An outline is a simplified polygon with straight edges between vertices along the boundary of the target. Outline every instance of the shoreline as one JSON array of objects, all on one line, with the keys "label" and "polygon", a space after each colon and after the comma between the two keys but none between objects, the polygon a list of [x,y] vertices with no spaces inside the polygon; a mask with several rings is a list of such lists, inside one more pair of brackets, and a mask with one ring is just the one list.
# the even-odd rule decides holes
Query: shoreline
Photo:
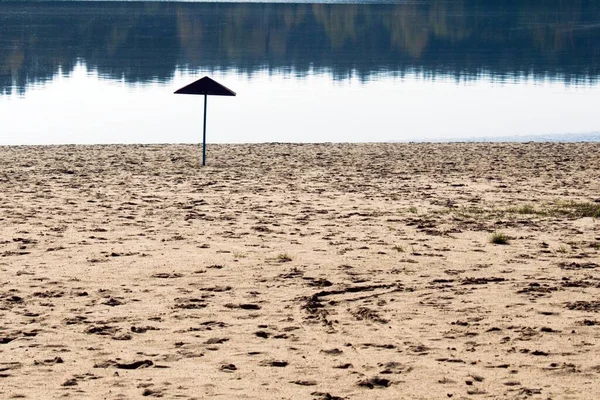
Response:
[{"label": "shoreline", "polygon": [[[198,145],[90,145],[0,146],[0,271],[0,316],[4,322],[0,332],[0,398],[110,397],[221,398],[455,398],[600,397],[598,353],[600,242],[600,143],[582,143],[502,143],[208,144],[207,168],[198,168]],[[492,243],[498,233],[506,236],[508,244]]]},{"label": "shoreline", "polygon": [[[600,132],[572,134],[568,133],[559,134],[537,135],[516,135],[494,136],[486,136],[455,138],[443,139],[445,138],[438,138],[418,140],[392,140],[369,142],[370,141],[358,142],[269,142],[210,142],[206,145],[217,145],[221,146],[234,145],[281,145],[285,144],[294,145],[354,145],[369,144],[373,145],[378,144],[491,144],[526,144],[530,143],[543,144],[566,144],[589,143],[600,143]],[[158,145],[163,146],[169,146],[202,145],[202,142],[183,142],[143,143],[54,143],[32,144],[0,144],[0,147],[27,147],[50,146],[154,146]]]}]

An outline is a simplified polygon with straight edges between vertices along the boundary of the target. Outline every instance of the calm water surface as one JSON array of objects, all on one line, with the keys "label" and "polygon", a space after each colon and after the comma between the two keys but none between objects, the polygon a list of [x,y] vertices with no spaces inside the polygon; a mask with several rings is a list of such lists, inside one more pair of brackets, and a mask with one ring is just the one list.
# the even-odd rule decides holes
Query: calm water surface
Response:
[{"label": "calm water surface", "polygon": [[510,1],[425,0],[404,1],[304,3],[83,1],[0,1],[0,145],[13,144],[101,143],[195,143],[201,141],[202,97],[172,95],[176,89],[207,74],[238,93],[238,97],[210,97],[208,107],[208,142],[442,141],[453,140],[600,140],[600,2],[585,0]]}]

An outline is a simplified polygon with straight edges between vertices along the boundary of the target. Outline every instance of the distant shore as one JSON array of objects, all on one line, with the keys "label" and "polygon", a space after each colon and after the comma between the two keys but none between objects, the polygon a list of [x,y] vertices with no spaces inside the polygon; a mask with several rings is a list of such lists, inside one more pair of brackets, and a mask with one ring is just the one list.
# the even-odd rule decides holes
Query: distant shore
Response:
[{"label": "distant shore", "polygon": [[490,398],[600,398],[598,352],[600,244],[600,143],[438,143],[298,144],[208,145],[207,168],[199,167],[199,145],[0,146],[0,318],[0,398],[136,398],[142,396],[172,398],[332,399],[469,398],[478,394]]},{"label": "distant shore", "polygon": [[[440,138],[431,139],[420,141],[421,143],[475,143],[520,143],[533,142],[542,144],[545,143],[568,143],[591,142],[600,142],[600,132],[594,133],[571,133],[557,134],[535,135],[514,135],[492,136],[484,136],[457,138],[446,139]],[[414,142],[420,142],[418,141],[411,141]]]}]

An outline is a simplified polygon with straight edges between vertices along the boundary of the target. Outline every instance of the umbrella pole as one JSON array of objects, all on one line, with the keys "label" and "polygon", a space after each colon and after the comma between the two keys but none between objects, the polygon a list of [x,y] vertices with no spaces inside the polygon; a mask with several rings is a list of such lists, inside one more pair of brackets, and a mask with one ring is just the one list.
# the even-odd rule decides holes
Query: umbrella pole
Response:
[{"label": "umbrella pole", "polygon": [[203,140],[202,159],[202,166],[206,166],[206,128],[207,108],[207,96],[205,93],[204,98],[204,114],[203,135]]}]

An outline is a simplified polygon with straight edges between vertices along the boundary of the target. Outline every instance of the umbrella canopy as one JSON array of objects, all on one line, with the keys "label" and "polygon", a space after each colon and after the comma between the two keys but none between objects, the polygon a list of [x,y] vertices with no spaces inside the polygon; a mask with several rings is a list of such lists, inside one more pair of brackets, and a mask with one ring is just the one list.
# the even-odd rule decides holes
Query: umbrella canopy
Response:
[{"label": "umbrella canopy", "polygon": [[224,86],[219,83],[208,77],[204,77],[184,87],[177,90],[175,94],[207,95],[232,96],[236,96],[236,93]]},{"label": "umbrella canopy", "polygon": [[204,114],[203,135],[202,158],[202,165],[206,166],[206,125],[207,103],[207,95],[230,96],[236,96],[236,93],[210,78],[206,76],[174,92],[177,94],[204,95]]}]

